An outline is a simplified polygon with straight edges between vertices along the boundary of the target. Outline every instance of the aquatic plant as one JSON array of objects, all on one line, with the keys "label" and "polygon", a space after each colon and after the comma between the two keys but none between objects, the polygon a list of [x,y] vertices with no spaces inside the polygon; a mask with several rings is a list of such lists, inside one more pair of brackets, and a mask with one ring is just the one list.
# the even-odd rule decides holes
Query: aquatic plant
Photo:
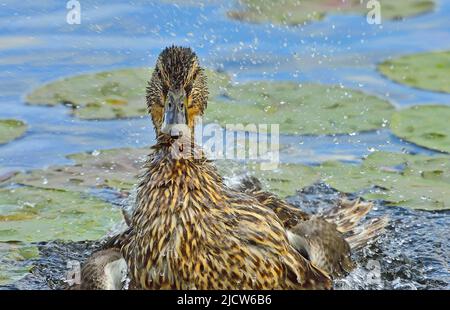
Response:
[{"label": "aquatic plant", "polygon": [[20,137],[26,132],[27,128],[27,126],[23,121],[11,119],[0,119],[0,144],[3,144],[11,141]]},{"label": "aquatic plant", "polygon": [[[238,9],[230,10],[227,14],[230,18],[241,21],[256,23],[270,23],[294,26],[323,19],[327,14],[343,14],[348,13],[367,14],[369,10],[366,6],[366,2],[358,0],[339,1],[319,0],[305,0],[301,1],[295,0],[279,0],[275,1],[269,0],[238,0]],[[422,14],[431,11],[435,5],[434,1],[430,0],[396,0],[394,1],[381,1],[382,15],[382,19],[393,20],[398,20]]]},{"label": "aquatic plant", "polygon": [[391,128],[394,134],[406,140],[421,146],[440,151],[450,153],[450,127],[448,123],[450,119],[450,106],[438,105],[424,105],[422,106],[415,106],[395,112],[392,117]]},{"label": "aquatic plant", "polygon": [[379,71],[387,77],[399,83],[426,90],[450,93],[450,51],[443,51],[441,52],[430,52],[407,55],[382,62],[378,67]]},{"label": "aquatic plant", "polygon": [[31,187],[21,187],[17,188],[6,188],[0,189],[0,242],[11,241],[33,242],[59,239],[75,241],[84,240],[95,240],[101,237],[116,223],[121,219],[120,210],[116,209],[109,204],[97,198],[81,193],[60,190]]}]

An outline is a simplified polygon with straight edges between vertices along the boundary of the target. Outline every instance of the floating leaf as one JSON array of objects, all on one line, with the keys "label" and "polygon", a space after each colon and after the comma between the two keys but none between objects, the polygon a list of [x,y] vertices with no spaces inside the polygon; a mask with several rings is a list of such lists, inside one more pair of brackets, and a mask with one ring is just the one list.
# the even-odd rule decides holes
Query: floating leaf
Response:
[{"label": "floating leaf", "polygon": [[394,134],[395,134],[403,139],[428,148],[450,153],[450,126],[448,123],[450,119],[450,106],[434,105],[425,105],[423,106],[416,106],[396,112],[392,118],[391,128]]},{"label": "floating leaf", "polygon": [[[382,19],[393,20],[401,20],[405,18],[412,17],[426,13],[432,12],[435,6],[435,1],[431,0],[379,0],[381,8]],[[365,16],[370,9],[367,8],[367,3],[363,1],[362,12]]]},{"label": "floating leaf", "polygon": [[379,67],[380,72],[389,78],[399,83],[418,88],[427,90],[450,93],[450,51],[444,51],[442,52],[433,52],[421,53],[403,56],[392,60],[387,60],[380,64]]},{"label": "floating leaf", "polygon": [[320,177],[319,173],[312,168],[301,164],[289,164],[281,163],[273,170],[262,170],[260,163],[241,163],[229,160],[218,160],[215,164],[220,174],[225,177],[230,178],[241,178],[246,175],[250,175],[255,177],[263,184],[264,189],[282,197],[284,197],[295,194],[295,192],[318,181]]},{"label": "floating leaf", "polygon": [[[49,105],[65,104],[72,107],[72,112],[74,116],[84,119],[110,119],[145,116],[147,107],[145,100],[145,90],[148,82],[151,76],[152,70],[148,68],[130,68],[90,74],[84,74],[55,81],[38,88],[27,95],[26,99],[28,104]],[[208,83],[212,96],[218,95],[218,91],[229,83],[229,79],[226,75],[207,70]]]},{"label": "floating leaf", "polygon": [[74,192],[27,187],[11,189],[0,189],[0,241],[14,241],[33,242],[53,240],[57,239],[77,241],[84,240],[93,240],[102,237],[113,225],[121,219],[121,214],[119,210],[114,208],[109,204],[98,199]]},{"label": "floating leaf", "polygon": [[0,144],[6,143],[17,138],[21,136],[26,132],[27,128],[26,124],[23,122],[19,120],[9,119],[0,119]]},{"label": "floating leaf", "polygon": [[[318,0],[305,0],[301,1],[295,0],[239,0],[240,8],[236,10],[232,10],[228,12],[228,17],[241,21],[256,23],[270,23],[292,25],[300,25],[309,22],[323,19],[327,14],[346,13],[350,13],[354,12],[366,15],[369,11],[366,1],[356,0],[340,1]],[[430,0],[385,0],[380,3],[383,19],[395,20],[413,16],[431,11],[434,7],[434,1]]]},{"label": "floating leaf", "polygon": [[426,156],[377,152],[368,156],[361,165],[346,164],[338,162],[327,162],[316,168],[325,182],[340,191],[350,193],[356,192],[368,199],[381,199],[387,201],[391,205],[399,205],[415,209],[434,210],[450,209],[448,198],[450,194],[450,156]]},{"label": "floating leaf", "polygon": [[69,155],[68,158],[75,161],[74,165],[50,167],[46,169],[38,170],[34,170],[27,173],[22,173],[8,180],[9,182],[43,188],[76,191],[86,191],[93,188],[110,188],[122,191],[127,191],[131,189],[137,181],[137,177],[142,164],[147,156],[150,152],[149,148],[132,149],[124,148],[122,149],[115,149]]},{"label": "floating leaf", "polygon": [[274,170],[267,170],[255,169],[249,174],[253,175],[263,183],[264,189],[281,197],[284,197],[295,194],[295,192],[318,181],[320,177],[319,173],[310,167],[298,164],[280,164],[278,168]]},{"label": "floating leaf", "polygon": [[228,88],[224,96],[214,99],[206,113],[206,122],[218,122],[223,125],[241,123],[245,125],[257,123],[268,124],[279,124],[281,133],[288,134],[317,134],[315,135],[346,133],[376,129],[381,127],[390,117],[394,109],[390,103],[377,97],[365,94],[359,91],[334,86],[310,84],[300,84],[285,82],[272,83],[266,82],[256,82]]}]

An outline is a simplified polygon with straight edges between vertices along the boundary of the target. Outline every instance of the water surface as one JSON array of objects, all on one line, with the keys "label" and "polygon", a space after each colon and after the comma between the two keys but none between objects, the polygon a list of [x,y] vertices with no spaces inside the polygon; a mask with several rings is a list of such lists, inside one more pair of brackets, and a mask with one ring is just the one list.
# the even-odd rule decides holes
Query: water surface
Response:
[{"label": "water surface", "polygon": [[[228,20],[226,12],[235,2],[206,1],[197,5],[176,5],[169,2],[151,1],[82,1],[82,25],[67,25],[65,1],[20,1],[0,0],[0,118],[17,118],[29,123],[29,132],[19,140],[0,146],[0,174],[13,170],[25,170],[70,163],[66,155],[78,152],[119,147],[139,147],[152,144],[155,138],[148,117],[123,120],[99,121],[85,121],[72,118],[65,107],[27,106],[23,98],[28,91],[48,81],[81,73],[135,66],[152,66],[162,48],[171,44],[189,45],[197,52],[203,64],[211,68],[223,70],[231,75],[234,82],[245,82],[257,80],[284,80],[330,84],[340,84],[388,99],[398,108],[419,104],[437,103],[450,105],[450,95],[415,89],[387,80],[376,71],[376,64],[390,57],[419,52],[450,49],[450,1],[438,1],[436,11],[402,21],[385,21],[380,25],[370,25],[359,15],[329,15],[322,21],[299,27],[287,27],[268,24],[255,25]],[[365,258],[360,258],[362,268],[368,257],[382,262],[383,282],[378,286],[365,285],[356,272],[339,285],[354,288],[449,288],[449,245],[446,236],[449,226],[448,212],[433,213],[380,206],[377,213],[388,213],[392,217],[391,236],[374,248],[368,249]],[[357,162],[375,150],[418,153],[431,155],[437,153],[403,141],[384,128],[378,131],[332,136],[282,136],[280,141],[283,146],[281,156],[283,162],[314,164],[330,159]],[[61,245],[41,245],[43,253],[53,253],[43,257],[43,267],[34,280],[23,281],[16,287],[23,288],[59,287],[41,280],[45,270],[63,270],[65,266],[57,254]],[[74,248],[73,255],[82,257],[89,245],[70,245]]]}]

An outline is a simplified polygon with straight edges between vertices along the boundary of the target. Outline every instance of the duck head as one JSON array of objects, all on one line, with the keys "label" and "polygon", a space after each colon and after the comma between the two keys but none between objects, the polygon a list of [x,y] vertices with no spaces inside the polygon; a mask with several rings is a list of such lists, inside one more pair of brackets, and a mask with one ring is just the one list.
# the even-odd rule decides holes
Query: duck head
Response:
[{"label": "duck head", "polygon": [[202,115],[207,105],[208,92],[205,74],[203,68],[200,67],[196,54],[189,48],[173,46],[167,48],[162,51],[158,58],[150,81],[148,85],[146,98],[149,112],[150,112],[158,140],[169,137],[172,139],[177,139],[184,134],[193,134],[196,118]]}]

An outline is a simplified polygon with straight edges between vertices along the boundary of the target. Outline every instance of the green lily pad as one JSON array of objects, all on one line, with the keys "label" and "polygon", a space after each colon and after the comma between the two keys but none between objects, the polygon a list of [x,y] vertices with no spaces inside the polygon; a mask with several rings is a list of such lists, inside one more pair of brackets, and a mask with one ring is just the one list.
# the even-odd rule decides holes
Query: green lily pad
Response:
[{"label": "green lily pad", "polygon": [[242,0],[238,1],[242,8],[228,11],[227,16],[236,20],[254,23],[271,23],[293,25],[299,25],[307,22],[320,20],[325,17],[327,10],[321,1],[302,1],[302,2],[290,0],[273,1],[265,0],[260,1],[254,0]]},{"label": "green lily pad", "polygon": [[0,189],[0,242],[9,241],[35,242],[59,239],[76,241],[85,240],[94,240],[101,237],[116,223],[121,219],[120,210],[114,208],[109,204],[98,199],[74,192],[28,187],[23,187],[12,189]]},{"label": "green lily pad", "polygon": [[[371,10],[366,7],[367,2],[358,0],[339,1],[319,0],[305,0],[301,1],[295,0],[279,0],[275,1],[269,0],[239,0],[240,8],[237,10],[232,10],[228,12],[228,17],[241,21],[256,23],[269,23],[293,25],[300,25],[309,22],[323,19],[327,14],[351,13],[353,12],[365,15]],[[381,9],[382,19],[395,20],[418,15],[433,10],[435,3],[431,0],[381,0]]]},{"label": "green lily pad", "polygon": [[25,133],[27,129],[27,125],[23,122],[19,120],[9,119],[1,119],[0,122],[0,144],[3,144],[18,138],[20,137]]},{"label": "green lily pad", "polygon": [[32,263],[29,261],[39,257],[39,251],[36,246],[19,243],[9,242],[11,243],[0,243],[0,285],[6,285],[11,284],[21,279],[29,273],[32,267]]},{"label": "green lily pad", "polygon": [[289,134],[313,134],[318,135],[348,133],[377,129],[385,125],[388,121],[394,109],[390,103],[377,97],[358,91],[335,86],[312,84],[299,84],[287,82],[272,83],[266,82],[256,82],[228,88],[225,95],[214,99],[206,114],[206,122],[217,122],[222,125],[239,123],[248,124],[260,123],[267,124],[280,124],[280,133]]},{"label": "green lily pad", "polygon": [[136,184],[139,171],[146,157],[150,152],[149,148],[130,149],[126,148],[122,148],[69,155],[68,158],[75,161],[74,165],[50,167],[46,169],[38,170],[33,170],[27,173],[21,173],[7,180],[8,182],[42,188],[66,190],[83,192],[95,188],[111,188],[120,191],[128,191]]},{"label": "green lily pad", "polygon": [[320,174],[323,181],[340,191],[350,193],[357,193],[367,199],[380,199],[386,201],[391,205],[398,205],[415,209],[432,210],[443,210],[450,209],[448,198],[450,194],[450,156],[426,156],[377,152],[368,156],[361,165],[346,164],[339,162],[327,162],[316,168]]},{"label": "green lily pad", "polygon": [[296,164],[280,164],[278,168],[274,170],[268,170],[254,169],[249,173],[260,180],[264,186],[264,190],[271,192],[281,197],[284,197],[295,194],[299,190],[316,182],[319,181],[320,177],[319,173],[312,168],[304,165]]},{"label": "green lily pad", "polygon": [[[393,20],[401,20],[407,18],[412,17],[426,13],[432,12],[435,7],[435,1],[431,0],[378,0],[381,4],[381,9],[382,19]],[[362,9],[362,13],[365,14],[370,10],[366,8],[366,2],[363,1],[364,5]]]},{"label": "green lily pad", "polygon": [[[28,104],[39,105],[48,105],[52,106],[60,104],[65,104],[72,107],[72,114],[77,117],[83,119],[111,119],[135,117],[146,115],[145,89],[150,78],[152,70],[147,68],[130,68],[90,74],[84,74],[55,81],[38,88],[31,92],[26,98]],[[207,70],[209,88],[212,96],[215,96],[219,90],[230,82],[227,75]]]},{"label": "green lily pad", "polygon": [[396,112],[392,117],[391,128],[394,134],[395,134],[403,139],[428,148],[450,153],[450,127],[448,123],[450,119],[450,106],[434,105],[426,105],[424,106],[416,106]]},{"label": "green lily pad", "polygon": [[311,167],[299,164],[292,164],[280,163],[276,169],[272,170],[262,170],[259,163],[247,163],[245,164],[229,160],[219,160],[214,163],[222,176],[230,178],[241,177],[248,175],[256,177],[263,185],[264,189],[281,197],[284,197],[295,194],[296,191],[304,187],[311,185],[320,180],[320,175],[316,170]]},{"label": "green lily pad", "polygon": [[429,90],[433,91],[450,93],[450,51],[443,51],[441,52],[433,52],[421,53],[403,56],[392,60],[386,60],[378,66],[379,71],[389,78],[399,83],[421,89]]},{"label": "green lily pad", "polygon": [[80,118],[87,119],[107,119],[120,118],[143,115],[146,110],[145,98],[144,94],[146,85],[146,80],[151,76],[151,70],[144,68],[132,69],[117,70],[109,72],[103,72],[92,74],[85,74],[67,78],[50,83],[31,92],[26,99],[29,104],[51,105],[55,105],[63,103],[72,106],[74,115]]}]

